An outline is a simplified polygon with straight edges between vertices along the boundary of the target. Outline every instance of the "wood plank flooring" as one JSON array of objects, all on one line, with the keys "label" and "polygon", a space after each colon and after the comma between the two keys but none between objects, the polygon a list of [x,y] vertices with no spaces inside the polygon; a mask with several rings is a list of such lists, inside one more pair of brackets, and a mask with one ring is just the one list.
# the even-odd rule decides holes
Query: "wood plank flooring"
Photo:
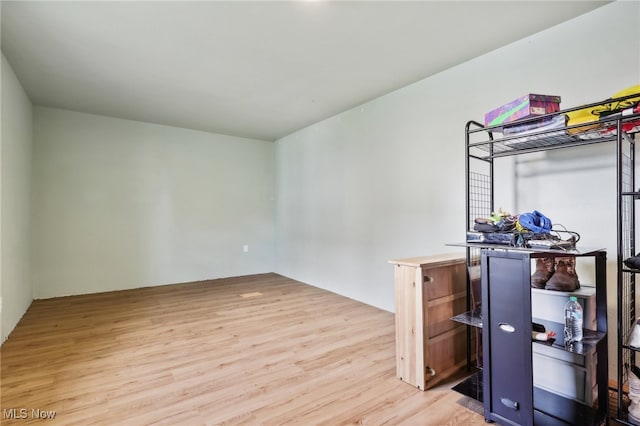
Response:
[{"label": "wood plank flooring", "polygon": [[[476,403],[450,390],[451,383],[423,392],[395,378],[394,318],[393,314],[275,274],[260,275],[35,301],[1,348],[1,424],[118,425],[226,425],[235,424],[268,425],[335,425],[358,424],[381,425],[485,425]],[[54,414],[54,419],[43,420],[35,417]]]}]

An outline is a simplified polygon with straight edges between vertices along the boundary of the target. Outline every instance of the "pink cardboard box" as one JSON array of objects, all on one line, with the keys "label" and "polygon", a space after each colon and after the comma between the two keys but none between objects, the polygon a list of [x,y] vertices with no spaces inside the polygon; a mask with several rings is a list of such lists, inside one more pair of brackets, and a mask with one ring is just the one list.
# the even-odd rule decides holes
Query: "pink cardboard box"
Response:
[{"label": "pink cardboard box", "polygon": [[556,112],[560,110],[560,105],[561,97],[552,95],[527,94],[485,114],[484,121],[486,127],[510,123],[519,119]]}]

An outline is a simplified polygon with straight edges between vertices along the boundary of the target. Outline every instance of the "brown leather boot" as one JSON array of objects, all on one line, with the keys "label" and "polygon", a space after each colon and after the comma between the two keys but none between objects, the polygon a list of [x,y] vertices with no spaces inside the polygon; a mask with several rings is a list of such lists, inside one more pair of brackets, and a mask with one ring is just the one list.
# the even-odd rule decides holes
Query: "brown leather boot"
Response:
[{"label": "brown leather boot", "polygon": [[560,257],[555,259],[556,262],[555,267],[555,271],[552,277],[546,282],[546,289],[551,290],[567,292],[571,292],[580,288],[579,280],[575,268],[576,262],[575,257]]},{"label": "brown leather boot", "polygon": [[536,268],[534,272],[531,277],[531,287],[540,289],[544,289],[547,282],[550,279],[554,272],[554,260],[553,256],[548,258],[540,258],[536,259]]}]

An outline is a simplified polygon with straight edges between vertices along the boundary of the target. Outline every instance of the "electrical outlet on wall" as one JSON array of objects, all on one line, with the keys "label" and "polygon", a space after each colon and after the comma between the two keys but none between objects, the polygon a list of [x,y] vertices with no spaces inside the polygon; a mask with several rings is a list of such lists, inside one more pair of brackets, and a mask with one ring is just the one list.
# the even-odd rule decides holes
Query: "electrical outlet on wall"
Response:
[{"label": "electrical outlet on wall", "polygon": [[244,245],[243,248],[243,252],[247,253],[249,251],[249,247],[248,245]]}]

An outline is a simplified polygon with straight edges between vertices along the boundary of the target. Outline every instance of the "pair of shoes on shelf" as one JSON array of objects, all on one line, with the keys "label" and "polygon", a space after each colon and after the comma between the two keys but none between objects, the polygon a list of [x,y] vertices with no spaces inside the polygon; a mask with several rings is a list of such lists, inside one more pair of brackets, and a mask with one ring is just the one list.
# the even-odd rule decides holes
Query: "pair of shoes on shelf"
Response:
[{"label": "pair of shoes on shelf", "polygon": [[628,267],[632,269],[635,269],[640,270],[640,253],[639,253],[634,256],[632,256],[624,260],[623,263]]},{"label": "pair of shoes on shelf", "polygon": [[580,288],[578,276],[575,269],[576,261],[575,257],[549,257],[545,258],[540,258],[536,259],[536,267],[531,279],[531,287],[535,288],[566,292],[572,292]]},{"label": "pair of shoes on shelf", "polygon": [[534,288],[545,289],[546,284],[555,272],[555,259],[551,257],[541,258],[536,259],[536,267],[534,272],[531,277],[531,286]]}]

